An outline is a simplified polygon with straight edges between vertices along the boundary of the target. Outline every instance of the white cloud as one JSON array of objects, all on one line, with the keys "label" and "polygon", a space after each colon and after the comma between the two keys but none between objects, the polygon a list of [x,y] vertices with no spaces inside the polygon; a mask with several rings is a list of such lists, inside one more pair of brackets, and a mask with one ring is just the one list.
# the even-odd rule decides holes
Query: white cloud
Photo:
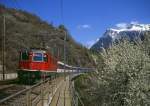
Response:
[{"label": "white cloud", "polygon": [[77,28],[80,29],[90,29],[91,27],[91,26],[87,24],[82,24],[84,25],[78,25]]},{"label": "white cloud", "polygon": [[131,21],[131,24],[138,24],[140,22],[136,21]]},{"label": "white cloud", "polygon": [[117,26],[115,27],[122,28],[126,28],[128,24],[126,23],[119,23],[115,25]]},{"label": "white cloud", "polygon": [[128,24],[138,24],[140,22],[136,21],[132,21],[129,23],[122,22],[117,24],[116,23],[116,27],[120,28],[123,29],[121,28],[126,28],[130,25]]}]

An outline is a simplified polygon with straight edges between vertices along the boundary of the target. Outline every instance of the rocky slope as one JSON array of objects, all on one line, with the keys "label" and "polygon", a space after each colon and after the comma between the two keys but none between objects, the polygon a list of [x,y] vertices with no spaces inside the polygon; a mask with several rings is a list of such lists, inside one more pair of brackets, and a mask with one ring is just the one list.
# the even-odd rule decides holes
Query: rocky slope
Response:
[{"label": "rocky slope", "polygon": [[92,50],[101,51],[104,49],[111,47],[112,44],[115,43],[119,42],[122,38],[126,38],[130,40],[131,41],[142,40],[146,32],[150,32],[150,24],[127,24],[129,25],[125,25],[127,26],[123,28],[115,28],[117,29],[110,28],[106,30],[106,31],[99,39],[91,48]]},{"label": "rocky slope", "polygon": [[[63,61],[64,40],[64,31],[68,32],[67,30],[62,24],[58,27],[54,27],[53,25],[41,20],[40,18],[34,15],[21,10],[17,10],[4,7],[5,6],[0,6],[0,42],[2,42],[3,28],[3,15],[5,15],[6,23],[6,49],[5,53],[6,57],[6,66],[7,72],[15,71],[17,69],[18,63],[18,53],[20,49],[38,48],[43,47],[48,49],[54,56],[58,56],[59,54],[60,61]],[[89,54],[87,49],[81,45],[76,42],[69,34],[67,34],[66,47],[66,55],[67,55],[66,59],[68,64],[77,66],[88,67],[92,67],[94,62],[93,62],[92,58]],[[0,50],[1,54],[2,47],[2,43],[0,43]],[[2,58],[0,54],[0,56],[0,61]],[[1,65],[1,60],[0,63]]]}]

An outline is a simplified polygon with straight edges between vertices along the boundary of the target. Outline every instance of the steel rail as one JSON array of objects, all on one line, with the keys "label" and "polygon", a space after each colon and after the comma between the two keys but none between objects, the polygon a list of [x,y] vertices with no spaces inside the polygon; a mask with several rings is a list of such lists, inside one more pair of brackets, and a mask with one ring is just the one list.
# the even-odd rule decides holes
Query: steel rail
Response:
[{"label": "steel rail", "polygon": [[41,82],[34,85],[29,88],[24,89],[18,92],[7,97],[1,100],[0,99],[0,104],[3,103],[8,100],[17,96],[30,90],[42,84],[43,83],[47,82],[48,81],[50,80],[48,79],[46,80]]}]

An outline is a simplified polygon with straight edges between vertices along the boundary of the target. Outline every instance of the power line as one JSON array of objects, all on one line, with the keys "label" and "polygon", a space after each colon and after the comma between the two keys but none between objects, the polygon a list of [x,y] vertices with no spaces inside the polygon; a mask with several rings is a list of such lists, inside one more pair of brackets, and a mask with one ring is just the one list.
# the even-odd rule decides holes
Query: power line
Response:
[{"label": "power line", "polygon": [[[65,70],[66,66],[65,68],[66,62],[66,43],[67,33],[65,29],[63,29],[64,31],[64,79],[65,81],[66,73],[66,68]],[[60,9],[61,14],[59,15],[61,15],[62,25],[64,25],[64,7],[63,2],[64,4],[63,0],[61,0],[60,3],[60,7],[61,11]]]},{"label": "power line", "polygon": [[60,13],[62,24],[64,24],[64,7],[63,2],[64,4],[63,0],[60,0],[60,12],[62,13]]},{"label": "power line", "polygon": [[14,5],[16,9],[22,9],[20,5],[17,0],[11,0]]},{"label": "power line", "polygon": [[10,4],[13,5],[13,8],[17,9],[17,6],[14,0],[9,0],[13,3]]}]

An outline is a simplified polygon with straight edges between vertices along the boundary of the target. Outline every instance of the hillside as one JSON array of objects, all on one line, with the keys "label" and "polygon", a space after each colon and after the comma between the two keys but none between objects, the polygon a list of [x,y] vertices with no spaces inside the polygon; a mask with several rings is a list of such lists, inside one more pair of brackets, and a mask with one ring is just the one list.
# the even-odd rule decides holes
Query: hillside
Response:
[{"label": "hillside", "polygon": [[91,48],[91,50],[102,51],[104,49],[110,48],[114,43],[118,43],[119,42],[123,39],[125,38],[131,41],[143,40],[145,34],[149,32],[150,32],[150,24],[127,24],[129,25],[125,25],[127,26],[123,28],[116,27],[118,28],[108,28],[105,32],[99,39]]},{"label": "hillside", "polygon": [[112,45],[112,47],[97,54],[96,62],[97,64],[97,69],[95,73],[87,74],[85,74],[76,79],[75,82],[76,89],[79,93],[82,100],[85,106],[149,106],[150,104],[150,83],[149,85],[150,79],[150,73],[149,75],[150,69],[150,33],[144,34],[145,38],[142,42],[137,40],[136,44],[127,40],[123,40],[119,43],[115,45]]},{"label": "hillside", "polygon": [[[26,12],[21,10],[17,10],[4,7],[5,6],[0,6],[0,42],[2,42],[3,24],[3,15],[5,15],[6,19],[6,50],[5,54],[6,58],[6,66],[7,72],[11,72],[16,70],[18,65],[18,53],[21,49],[38,48],[44,47],[48,49],[54,56],[58,56],[59,55],[60,60],[63,61],[64,41],[64,35],[65,35],[64,31],[65,31],[69,34],[67,34],[66,47],[66,56],[67,64],[78,66],[87,67],[92,67],[94,62],[93,62],[92,58],[89,54],[87,49],[75,41],[68,32],[65,26],[61,25],[58,27],[54,27],[53,25],[41,20],[40,18],[35,15]],[[0,53],[2,50],[2,43],[0,43]],[[2,60],[2,58],[0,55],[0,60]]]}]

